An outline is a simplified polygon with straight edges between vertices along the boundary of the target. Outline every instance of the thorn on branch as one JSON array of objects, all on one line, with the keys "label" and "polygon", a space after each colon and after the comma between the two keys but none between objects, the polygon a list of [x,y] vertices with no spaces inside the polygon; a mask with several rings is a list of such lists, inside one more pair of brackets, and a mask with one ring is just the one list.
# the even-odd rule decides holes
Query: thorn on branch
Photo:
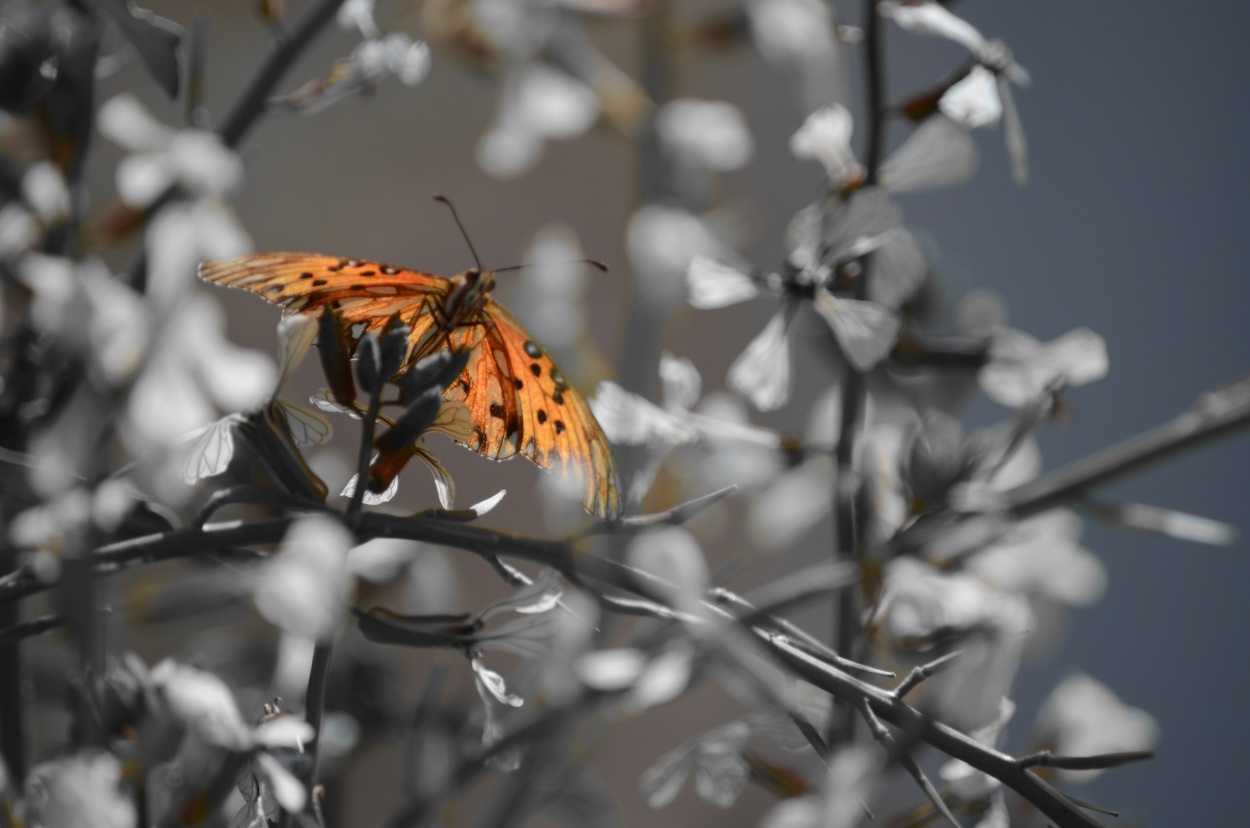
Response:
[{"label": "thorn on branch", "polygon": [[1103,770],[1155,758],[1155,751],[1135,751],[1103,754],[1085,757],[1054,756],[1049,750],[1018,758],[1015,763],[1019,768],[1046,767],[1069,770]]},{"label": "thorn on branch", "polygon": [[947,654],[926,664],[914,668],[891,694],[897,699],[901,699],[916,687],[928,678],[948,668],[959,655],[963,652],[958,650]]},{"label": "thorn on branch", "polygon": [[596,535],[631,534],[643,529],[659,526],[674,526],[683,524],[721,500],[737,491],[739,487],[734,484],[682,504],[663,512],[624,518],[616,521],[600,521],[572,538]]},{"label": "thorn on branch", "polygon": [[1081,799],[1069,793],[1064,792],[1064,796],[1073,803],[1079,807],[1117,818],[1121,816],[1120,812],[1105,808]]}]

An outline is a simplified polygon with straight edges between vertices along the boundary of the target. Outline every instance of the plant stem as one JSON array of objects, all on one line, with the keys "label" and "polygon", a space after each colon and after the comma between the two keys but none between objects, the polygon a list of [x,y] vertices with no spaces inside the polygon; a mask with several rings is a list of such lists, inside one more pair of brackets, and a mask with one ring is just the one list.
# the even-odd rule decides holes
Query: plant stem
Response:
[{"label": "plant stem", "polygon": [[[858,557],[860,533],[856,524],[855,506],[859,488],[855,466],[856,452],[867,388],[865,377],[848,363],[841,396],[839,433],[835,456],[836,467],[835,508],[835,560],[852,561]],[[866,184],[876,184],[884,145],[885,82],[882,27],[876,0],[865,0],[866,120]],[[835,650],[844,657],[854,659],[859,633],[858,610],[859,587],[857,583],[841,588],[836,599]],[[851,741],[856,721],[854,709],[846,705],[836,708],[830,720],[829,742],[831,747]],[[866,299],[873,257],[869,254],[860,260],[861,272],[854,282],[853,297],[858,300]]]}]

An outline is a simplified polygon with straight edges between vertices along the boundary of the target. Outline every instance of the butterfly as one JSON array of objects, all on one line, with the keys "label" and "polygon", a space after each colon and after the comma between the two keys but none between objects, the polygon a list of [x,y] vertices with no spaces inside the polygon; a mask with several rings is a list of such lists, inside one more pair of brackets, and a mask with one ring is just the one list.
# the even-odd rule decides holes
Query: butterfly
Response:
[{"label": "butterfly", "polygon": [[533,339],[513,315],[489,295],[495,284],[494,272],[477,266],[450,278],[408,268],[359,259],[312,254],[279,252],[205,261],[199,266],[199,277],[211,283],[248,290],[291,313],[317,315],[331,308],[340,314],[354,348],[367,333],[380,332],[395,314],[410,329],[408,354],[402,371],[441,349],[471,349],[468,364],[443,394],[445,400],[466,404],[472,419],[472,436],[456,442],[495,460],[509,459],[519,453],[539,466],[584,485],[583,507],[598,517],[612,519],[621,515],[619,481],[607,440],[584,397],[569,383],[548,353]]}]

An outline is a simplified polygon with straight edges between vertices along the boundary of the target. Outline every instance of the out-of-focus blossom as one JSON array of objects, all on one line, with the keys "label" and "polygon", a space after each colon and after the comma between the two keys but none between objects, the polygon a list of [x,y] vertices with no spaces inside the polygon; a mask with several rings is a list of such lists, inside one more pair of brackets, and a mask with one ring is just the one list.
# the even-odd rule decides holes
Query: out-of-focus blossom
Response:
[{"label": "out-of-focus blossom", "polygon": [[637,503],[646,495],[660,469],[678,447],[690,447],[676,455],[670,468],[680,477],[719,487],[732,483],[748,488],[772,477],[782,463],[783,438],[777,432],[751,425],[745,406],[737,399],[725,393],[711,394],[699,402],[702,380],[692,362],[665,352],[660,360],[661,405],[657,405],[610,382],[601,383],[590,405],[612,443],[648,446],[647,461],[629,482],[629,497]]},{"label": "out-of-focus blossom", "polygon": [[626,231],[627,249],[642,290],[647,299],[663,307],[669,307],[679,303],[686,292],[683,277],[691,261],[698,255],[716,255],[721,246],[703,219],[681,208],[654,204],[641,206],[631,217]]},{"label": "out-of-focus blossom", "polygon": [[896,557],[885,566],[883,591],[873,623],[896,658],[914,652],[926,660],[933,657],[928,647],[949,642],[962,651],[955,665],[924,683],[925,702],[933,704],[945,720],[962,729],[982,727],[997,714],[999,699],[1009,694],[1026,634],[1034,620],[1025,598],[988,587],[979,578],[967,573],[944,573],[920,560]]},{"label": "out-of-focus blossom", "polygon": [[242,411],[257,406],[271,395],[277,373],[270,358],[258,352],[237,347],[224,337],[224,315],[216,299],[201,293],[176,305],[170,319],[166,320],[158,340],[150,350],[147,364],[134,386],[128,401],[125,437],[139,450],[152,446],[173,446],[195,429],[215,420],[219,410]]},{"label": "out-of-focus blossom", "polygon": [[68,216],[71,203],[70,193],[60,169],[50,162],[43,161],[34,164],[23,174],[21,184],[22,197],[45,224],[52,223]]},{"label": "out-of-focus blossom", "polygon": [[315,736],[311,726],[297,717],[284,716],[268,719],[256,728],[243,721],[233,694],[223,681],[212,673],[167,659],[152,667],[148,677],[167,714],[188,727],[195,736],[208,745],[235,751],[283,747],[300,749]]},{"label": "out-of-focus blossom", "polygon": [[1037,400],[1050,388],[1079,386],[1103,378],[1109,367],[1105,342],[1098,334],[1086,328],[1076,329],[1049,343],[1041,343],[1025,333],[1009,328],[1000,328],[994,332],[990,344],[990,361],[981,371],[979,378],[982,390],[995,401],[1013,408],[1019,408]]},{"label": "out-of-focus blossom", "polygon": [[350,533],[337,521],[321,515],[311,515],[298,519],[291,527],[283,541],[280,551],[264,564],[256,579],[255,598],[258,609],[268,620],[287,631],[318,640],[325,640],[334,633],[343,614],[348,585],[345,573],[345,562],[348,551],[354,544]]},{"label": "out-of-focus blossom", "polygon": [[[284,96],[270,101],[271,108],[306,115],[319,113],[345,100],[373,90],[393,76],[406,86],[417,86],[429,75],[431,60],[428,45],[422,41],[415,41],[407,34],[395,32],[382,36],[372,36],[356,46],[348,57],[337,61],[326,75],[311,80]],[[367,28],[376,28],[371,17],[360,24]],[[340,11],[352,11],[348,3]]]},{"label": "out-of-focus blossom", "polygon": [[697,540],[683,527],[672,527],[640,534],[630,543],[626,555],[630,564],[662,580],[656,587],[665,593],[669,603],[688,613],[699,614],[703,594],[710,583],[710,572],[702,550]]},{"label": "out-of-focus blossom", "polygon": [[532,168],[537,163],[546,140],[570,140],[582,134],[593,125],[600,112],[594,91],[580,80],[547,64],[534,62],[515,68],[505,78],[501,100],[494,124],[478,143],[477,161],[487,173],[502,178],[516,177]]},{"label": "out-of-focus blossom", "polygon": [[712,170],[725,171],[740,169],[750,160],[753,150],[753,142],[741,112],[735,105],[726,102],[691,99],[678,99],[668,103],[657,113],[655,126],[664,147],[681,162],[705,167]]},{"label": "out-of-focus blossom", "polygon": [[378,37],[380,32],[374,17],[375,11],[375,0],[346,0],[339,8],[337,12],[337,23],[340,28],[346,31],[357,30],[365,39],[373,39]]},{"label": "out-of-focus blossom", "polygon": [[817,0],[751,0],[746,7],[753,42],[765,59],[780,66],[793,68],[798,73],[805,100],[809,106],[825,104],[843,97],[844,86],[843,73],[839,69],[839,35],[853,30],[836,26],[828,5]]},{"label": "out-of-focus blossom", "polygon": [[[1034,739],[1047,746],[1058,756],[1089,756],[1110,753],[1151,750],[1159,740],[1160,730],[1154,718],[1145,711],[1126,705],[1106,686],[1087,675],[1077,673],[1056,687],[1039,712]],[[1100,775],[1103,770],[1059,770],[1062,777],[1071,782],[1087,782]]]},{"label": "out-of-focus blossom", "polygon": [[824,167],[833,189],[838,191],[845,190],[863,181],[865,171],[856,158],[850,142],[853,130],[853,120],[848,109],[840,104],[835,103],[811,113],[802,126],[791,138],[790,147],[793,154],[801,159],[818,160]]},{"label": "out-of-focus blossom", "polygon": [[133,95],[123,94],[110,99],[102,106],[97,121],[100,131],[112,141],[131,153],[117,166],[117,192],[128,205],[141,208],[148,207],[171,186],[177,185],[198,196],[225,197],[237,192],[243,180],[242,162],[214,133],[195,129],[175,130],[157,121]]},{"label": "out-of-focus blossom", "polygon": [[880,757],[871,746],[860,743],[839,750],[830,758],[823,791],[819,796],[810,795],[783,801],[771,809],[760,823],[760,828],[855,828],[863,823],[867,806],[876,791],[881,768]]},{"label": "out-of-focus blossom", "polygon": [[968,570],[999,589],[1023,595],[1036,594],[1069,606],[1087,606],[1097,601],[1105,589],[1106,573],[1101,561],[1078,542],[1081,520],[1069,510],[1053,510],[1047,513],[1016,524],[1004,537],[971,557],[967,563]]},{"label": "out-of-focus blossom", "polygon": [[110,753],[101,751],[80,753],[36,766],[26,780],[25,798],[27,823],[33,828],[133,828],[137,823],[137,813],[131,794],[120,789],[123,769],[121,761]]},{"label": "out-of-focus blossom", "polygon": [[967,128],[942,114],[935,114],[919,125],[902,145],[885,160],[880,171],[880,182],[892,192],[899,193],[950,187],[967,181],[976,170],[978,163],[978,152]]},{"label": "out-of-focus blossom", "polygon": [[722,809],[731,807],[743,791],[750,774],[749,768],[741,754],[750,735],[750,727],[744,722],[734,722],[700,737],[663,756],[642,775],[639,782],[640,790],[652,808],[660,808],[672,802],[680,792],[688,777],[693,773],[696,793],[706,802]]},{"label": "out-of-focus blossom", "polygon": [[746,347],[740,356],[731,364],[727,377],[729,387],[747,398],[761,411],[771,411],[782,407],[789,400],[792,368],[791,350],[797,307],[788,303],[773,316],[763,329]]},{"label": "out-of-focus blossom", "polygon": [[98,260],[73,263],[66,259],[32,253],[23,258],[18,269],[18,276],[33,290],[34,298],[31,308],[31,319],[36,329],[84,359],[97,380],[110,384],[119,384],[130,376],[142,363],[152,328],[139,295],[111,275]]},{"label": "out-of-focus blossom", "polygon": [[407,34],[395,32],[381,38],[368,40],[356,47],[350,59],[351,70],[370,83],[375,85],[393,76],[406,86],[415,86],[421,83],[429,73],[430,54],[428,45],[420,41],[415,41]]}]

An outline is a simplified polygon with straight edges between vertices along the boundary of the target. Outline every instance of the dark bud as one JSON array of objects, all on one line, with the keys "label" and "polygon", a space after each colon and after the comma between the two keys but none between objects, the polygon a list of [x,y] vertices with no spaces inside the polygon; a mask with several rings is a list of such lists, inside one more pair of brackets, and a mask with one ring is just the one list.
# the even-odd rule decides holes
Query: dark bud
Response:
[{"label": "dark bud", "polygon": [[417,443],[413,442],[394,450],[381,452],[370,467],[368,483],[368,491],[375,493],[383,493],[416,453]]},{"label": "dark bud", "polygon": [[471,619],[466,615],[402,616],[375,607],[367,612],[355,611],[359,630],[366,639],[377,643],[422,648],[457,648],[463,645],[463,636],[472,632]]},{"label": "dark bud", "polygon": [[356,391],[352,375],[349,351],[341,317],[338,312],[328,308],[321,313],[318,341],[318,347],[323,371],[336,402],[347,408],[355,408],[356,398]]},{"label": "dark bud", "polygon": [[367,335],[359,342],[356,352],[356,375],[362,389],[372,396],[377,395],[388,377],[384,373],[381,345],[379,338],[372,333]]},{"label": "dark bud", "polygon": [[926,413],[922,429],[913,440],[907,460],[906,476],[911,485],[913,495],[929,508],[945,503],[950,490],[956,484],[968,479],[975,467],[979,454],[969,451],[973,446],[965,443],[962,427],[956,419],[942,412],[934,410]]},{"label": "dark bud", "polygon": [[378,437],[373,445],[383,452],[394,452],[413,443],[423,435],[438,415],[443,402],[441,390],[437,387],[429,389],[412,403],[396,421],[394,426]]},{"label": "dark bud", "polygon": [[423,359],[396,381],[401,391],[401,401],[415,400],[429,390],[436,389],[440,394],[463,372],[472,351],[467,350],[457,351],[443,350]]},{"label": "dark bud", "polygon": [[381,358],[381,374],[385,380],[395,376],[401,369],[407,357],[408,345],[408,338],[411,332],[410,328],[402,324],[397,313],[389,319],[382,332],[380,340]]}]

